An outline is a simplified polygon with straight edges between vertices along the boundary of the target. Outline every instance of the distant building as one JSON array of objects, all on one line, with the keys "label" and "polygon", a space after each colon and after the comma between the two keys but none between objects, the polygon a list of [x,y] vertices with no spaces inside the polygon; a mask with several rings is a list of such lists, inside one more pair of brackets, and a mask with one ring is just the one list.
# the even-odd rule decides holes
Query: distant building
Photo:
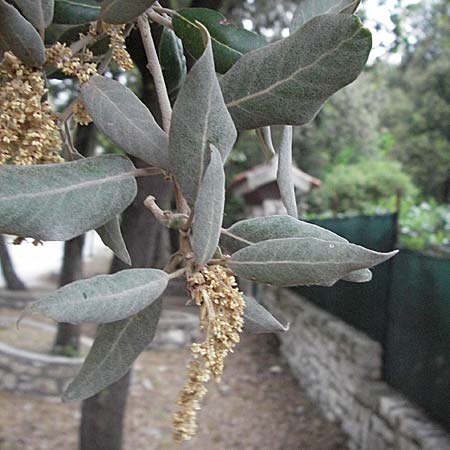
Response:
[{"label": "distant building", "polygon": [[[282,202],[279,189],[277,183],[277,174],[278,160],[275,156],[267,163],[259,165],[247,171],[238,174],[234,179],[230,187],[230,191],[237,195],[243,196],[248,209],[248,215],[252,217],[279,214],[287,214]],[[311,189],[320,186],[321,181],[304,172],[295,166],[292,166],[292,172],[298,205],[300,210],[304,209],[302,199]]]}]

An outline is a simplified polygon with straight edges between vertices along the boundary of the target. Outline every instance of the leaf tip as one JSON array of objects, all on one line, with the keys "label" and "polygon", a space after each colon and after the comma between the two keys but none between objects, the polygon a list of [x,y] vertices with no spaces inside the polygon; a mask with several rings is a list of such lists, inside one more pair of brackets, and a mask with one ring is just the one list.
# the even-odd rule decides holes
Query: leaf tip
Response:
[{"label": "leaf tip", "polygon": [[195,19],[195,23],[198,27],[201,33],[203,42],[205,48],[208,47],[208,46],[210,42],[210,35],[208,30],[200,21],[196,20]]},{"label": "leaf tip", "polygon": [[36,310],[34,306],[34,303],[31,304],[25,307],[19,316],[16,322],[16,328],[19,332],[20,326],[20,324],[25,317],[29,315],[31,315],[36,312]]}]

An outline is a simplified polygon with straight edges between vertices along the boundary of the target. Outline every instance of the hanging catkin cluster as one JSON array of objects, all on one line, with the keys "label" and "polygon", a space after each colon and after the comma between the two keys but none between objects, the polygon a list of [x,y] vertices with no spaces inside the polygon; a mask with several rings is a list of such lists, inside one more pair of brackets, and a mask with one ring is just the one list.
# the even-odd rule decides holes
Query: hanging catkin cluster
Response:
[{"label": "hanging catkin cluster", "polygon": [[118,66],[127,71],[133,69],[134,65],[131,57],[126,48],[125,43],[125,39],[124,32],[126,25],[115,25],[104,23],[102,23],[103,29],[108,35],[110,40],[109,47],[112,51],[112,55],[113,59],[118,65]]},{"label": "hanging catkin cluster", "polygon": [[[64,44],[57,42],[56,44],[46,50],[46,59],[47,63],[52,64],[68,76],[76,76],[78,79],[81,85],[88,81],[91,76],[97,74],[97,67],[95,63],[91,62],[94,58],[92,52],[86,49],[83,55],[83,59],[77,56],[74,56],[71,49]],[[88,125],[92,120],[79,99],[75,104],[73,109],[74,119],[79,125]]]},{"label": "hanging catkin cluster", "polygon": [[196,273],[188,279],[188,286],[192,299],[200,308],[201,329],[205,331],[206,339],[202,344],[194,343],[191,348],[192,353],[195,359],[188,365],[188,380],[177,403],[182,409],[174,414],[173,420],[174,426],[174,439],[179,442],[190,439],[195,435],[197,428],[196,419],[201,400],[207,392],[205,385],[211,377],[220,383],[224,367],[224,360],[228,353],[233,351],[234,346],[239,342],[244,321],[243,317],[245,306],[243,295],[238,289],[234,276],[230,270],[218,265],[206,267]]},{"label": "hanging catkin cluster", "polygon": [[46,101],[42,101],[43,97],[47,92],[41,71],[26,66],[10,52],[5,52],[3,60],[0,64],[0,121],[2,125],[0,129],[0,164],[10,163],[27,165],[59,162],[63,161],[58,153],[61,147],[61,139],[57,122],[57,116],[53,113],[51,105]]}]

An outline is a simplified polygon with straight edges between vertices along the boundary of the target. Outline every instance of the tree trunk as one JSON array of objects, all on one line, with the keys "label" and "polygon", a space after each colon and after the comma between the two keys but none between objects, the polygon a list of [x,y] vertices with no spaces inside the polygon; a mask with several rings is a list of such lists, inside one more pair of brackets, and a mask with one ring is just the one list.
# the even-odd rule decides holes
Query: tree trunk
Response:
[{"label": "tree trunk", "polygon": [[[83,278],[83,267],[82,256],[85,237],[86,236],[82,235],[65,242],[64,247],[64,253],[59,285],[63,286],[79,279]],[[80,346],[80,326],[66,323],[59,323],[53,348],[53,352],[60,355],[73,356],[79,352]],[[80,154],[84,156],[88,156],[92,155],[95,148],[95,129],[92,124],[85,127],[78,126],[74,144]]]},{"label": "tree trunk", "polygon": [[3,235],[0,235],[0,264],[5,281],[7,289],[12,290],[26,290],[26,286],[19,277],[16,272],[10,255],[7,246],[5,238]]},{"label": "tree trunk", "polygon": [[[167,230],[160,225],[143,205],[144,199],[151,194],[155,196],[160,205],[164,205],[169,199],[171,191],[170,184],[166,182],[159,176],[138,178],[138,195],[132,204],[123,214],[122,230],[133,264],[133,268],[139,268],[161,266],[162,253],[168,256],[168,252],[162,243],[167,242]],[[84,401],[82,405],[79,450],[118,450],[122,449],[123,430],[126,402],[131,375],[131,370],[121,379],[96,395]],[[122,261],[114,257],[111,268],[111,273],[128,268]],[[135,160],[135,165],[141,165]]]},{"label": "tree trunk", "polygon": [[123,424],[130,381],[130,371],[125,376],[96,395],[82,402],[82,416],[79,439],[79,448],[83,450],[118,450],[122,448],[123,432]]},{"label": "tree trunk", "polygon": [[[81,279],[83,274],[82,265],[82,255],[85,237],[81,235],[66,242],[64,246],[64,253],[62,269],[60,279],[60,287],[77,280]],[[76,354],[79,350],[80,345],[80,330],[79,325],[75,325],[66,323],[59,323],[53,351],[57,354],[62,354],[69,356]]]}]

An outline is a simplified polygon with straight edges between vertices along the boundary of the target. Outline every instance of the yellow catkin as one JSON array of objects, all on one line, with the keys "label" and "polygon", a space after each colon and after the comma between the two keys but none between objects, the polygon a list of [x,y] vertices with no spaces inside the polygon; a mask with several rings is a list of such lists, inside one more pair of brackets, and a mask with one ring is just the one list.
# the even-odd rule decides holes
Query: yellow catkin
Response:
[{"label": "yellow catkin", "polygon": [[109,47],[112,51],[112,55],[113,59],[118,65],[118,66],[127,71],[133,69],[134,65],[131,57],[126,48],[125,43],[125,39],[124,32],[126,25],[115,25],[104,23],[102,25],[104,30],[108,35],[110,40]]},{"label": "yellow catkin", "polygon": [[[51,64],[63,72],[66,76],[75,76],[81,85],[88,81],[92,75],[97,74],[97,67],[95,63],[89,61],[93,60],[93,55],[91,51],[85,50],[84,54],[80,57],[74,56],[70,48],[63,43],[57,42],[56,44],[46,50],[46,59],[47,63]],[[81,125],[87,125],[92,122],[92,119],[86,111],[82,103],[79,99],[74,106],[74,118],[75,122]]]},{"label": "yellow catkin", "polygon": [[19,59],[10,52],[6,52],[0,66],[0,164],[15,164],[24,165],[62,162],[59,152],[61,145],[61,138],[57,121],[57,117],[48,101],[43,101],[43,97],[47,92],[42,72],[24,65]]},{"label": "yellow catkin", "polygon": [[220,383],[224,367],[224,360],[228,353],[232,352],[235,345],[239,342],[244,322],[243,316],[245,307],[244,295],[238,289],[235,278],[230,270],[219,265],[208,266],[191,276],[188,280],[188,287],[193,301],[200,307],[201,327],[206,333],[205,342],[192,344],[191,349],[194,359],[188,365],[188,380],[177,403],[182,408],[173,415],[174,437],[175,441],[180,442],[191,439],[195,435],[197,428],[197,413],[200,408],[200,402],[206,393],[206,384],[211,377]]}]

